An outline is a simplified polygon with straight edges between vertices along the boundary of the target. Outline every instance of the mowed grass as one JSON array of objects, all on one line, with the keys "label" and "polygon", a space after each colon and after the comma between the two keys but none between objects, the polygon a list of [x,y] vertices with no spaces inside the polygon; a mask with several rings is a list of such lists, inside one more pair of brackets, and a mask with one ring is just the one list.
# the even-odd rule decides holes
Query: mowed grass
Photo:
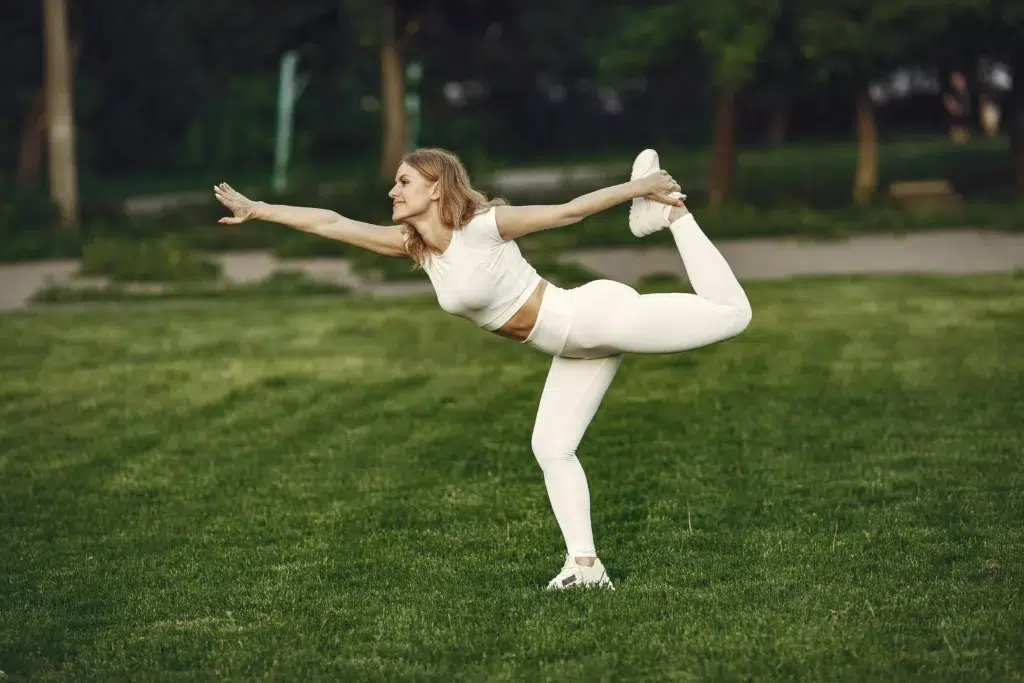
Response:
[{"label": "mowed grass", "polygon": [[0,319],[0,534],[0,668],[9,680],[374,680],[378,681],[1023,680],[1024,670],[1024,277],[851,278],[751,284],[754,322],[742,337],[685,354],[627,358],[579,451],[591,485],[597,544],[618,591],[544,592],[543,585],[561,566],[563,548],[529,444],[534,411],[549,362],[542,355],[444,314],[430,301],[388,302],[323,298],[117,307],[8,315]]}]

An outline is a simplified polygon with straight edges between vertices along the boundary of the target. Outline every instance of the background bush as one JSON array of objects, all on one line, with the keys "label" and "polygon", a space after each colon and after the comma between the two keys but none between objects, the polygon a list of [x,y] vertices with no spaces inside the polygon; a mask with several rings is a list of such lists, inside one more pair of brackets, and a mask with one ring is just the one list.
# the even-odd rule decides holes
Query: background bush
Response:
[{"label": "background bush", "polygon": [[221,273],[220,265],[212,259],[192,249],[177,236],[169,235],[154,239],[133,240],[125,238],[102,237],[96,239],[83,246],[81,275],[105,276],[116,282],[161,282],[208,281],[218,279]]},{"label": "background bush", "polygon": [[[704,184],[710,162],[706,151],[665,150],[661,165],[672,170],[689,196],[688,203],[708,232],[718,238],[789,236],[832,238],[859,233],[901,232],[946,227],[965,227],[1015,230],[1024,228],[1024,203],[1014,200],[1008,183],[1010,158],[1001,144],[984,140],[959,149],[939,140],[884,142],[881,151],[881,181],[877,198],[870,207],[853,207],[849,197],[856,151],[849,145],[745,151],[739,153],[734,201],[713,212],[707,211]],[[188,264],[170,266],[171,254],[186,248],[199,251],[271,250],[278,258],[350,257],[358,270],[393,279],[421,277],[403,260],[386,258],[283,226],[255,221],[232,227],[216,223],[226,213],[210,194],[209,201],[145,216],[125,214],[122,200],[111,194],[93,194],[82,207],[82,227],[74,233],[56,230],[56,213],[42,191],[16,189],[7,181],[0,186],[0,261],[81,257],[113,259],[112,251],[125,252],[119,260],[129,263],[137,252],[150,262],[164,258],[170,269],[190,273]],[[390,221],[389,180],[360,175],[333,182],[297,177],[294,191],[276,195],[257,185],[239,184],[238,189],[252,198],[283,204],[323,207],[371,224]],[[521,243],[534,251],[637,244],[626,226],[626,205],[590,218],[581,225],[525,237]],[[945,177],[965,200],[960,206],[923,213],[907,211],[887,200],[889,182]],[[628,170],[627,160],[617,158],[580,160],[611,170],[608,179],[575,186],[557,186],[505,196],[513,204],[560,202],[619,179],[617,173]],[[474,181],[491,196],[499,194],[484,174]]]}]

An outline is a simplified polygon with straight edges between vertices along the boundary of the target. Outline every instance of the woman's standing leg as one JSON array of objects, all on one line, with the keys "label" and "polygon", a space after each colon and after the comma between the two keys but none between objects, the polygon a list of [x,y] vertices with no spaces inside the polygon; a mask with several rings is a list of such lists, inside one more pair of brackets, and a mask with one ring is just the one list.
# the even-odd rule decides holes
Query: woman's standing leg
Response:
[{"label": "woman's standing leg", "polygon": [[568,557],[561,573],[549,584],[549,588],[563,588],[578,584],[596,584],[612,586],[596,553],[591,524],[589,487],[582,467],[577,457],[577,448],[600,405],[621,363],[622,355],[595,359],[575,359],[554,357],[540,399],[531,441],[533,452],[542,470],[551,506],[564,538]]}]

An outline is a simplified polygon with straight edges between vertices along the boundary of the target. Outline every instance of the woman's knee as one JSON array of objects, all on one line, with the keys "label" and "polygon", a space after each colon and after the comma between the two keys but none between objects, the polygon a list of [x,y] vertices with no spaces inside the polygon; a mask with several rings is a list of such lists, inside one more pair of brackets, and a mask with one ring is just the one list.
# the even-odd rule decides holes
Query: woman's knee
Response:
[{"label": "woman's knee", "polygon": [[726,314],[719,318],[720,321],[717,326],[719,336],[718,340],[722,341],[733,338],[741,334],[749,325],[752,319],[752,313],[749,306],[729,306]]},{"label": "woman's knee", "polygon": [[736,331],[734,336],[739,334],[748,328],[752,320],[752,310],[748,302],[742,305],[734,307],[736,311]]},{"label": "woman's knee", "polygon": [[551,463],[572,460],[575,456],[575,448],[570,444],[556,435],[548,434],[535,430],[531,440],[531,445],[534,456],[542,468]]}]

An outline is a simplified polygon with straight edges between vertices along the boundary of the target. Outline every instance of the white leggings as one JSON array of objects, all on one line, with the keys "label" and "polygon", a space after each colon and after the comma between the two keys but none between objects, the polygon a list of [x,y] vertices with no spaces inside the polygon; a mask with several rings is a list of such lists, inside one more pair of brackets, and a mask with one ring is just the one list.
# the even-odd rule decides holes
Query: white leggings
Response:
[{"label": "white leggings", "polygon": [[590,500],[587,479],[575,453],[626,353],[675,353],[708,345],[733,337],[745,330],[751,319],[751,308],[745,294],[722,255],[700,229],[689,213],[669,226],[695,293],[658,293],[641,295],[629,286],[609,280],[598,280],[567,290],[548,284],[535,327],[525,342],[553,357],[539,405],[532,437],[532,450],[542,469],[551,505],[571,557],[596,557],[590,514]]}]

